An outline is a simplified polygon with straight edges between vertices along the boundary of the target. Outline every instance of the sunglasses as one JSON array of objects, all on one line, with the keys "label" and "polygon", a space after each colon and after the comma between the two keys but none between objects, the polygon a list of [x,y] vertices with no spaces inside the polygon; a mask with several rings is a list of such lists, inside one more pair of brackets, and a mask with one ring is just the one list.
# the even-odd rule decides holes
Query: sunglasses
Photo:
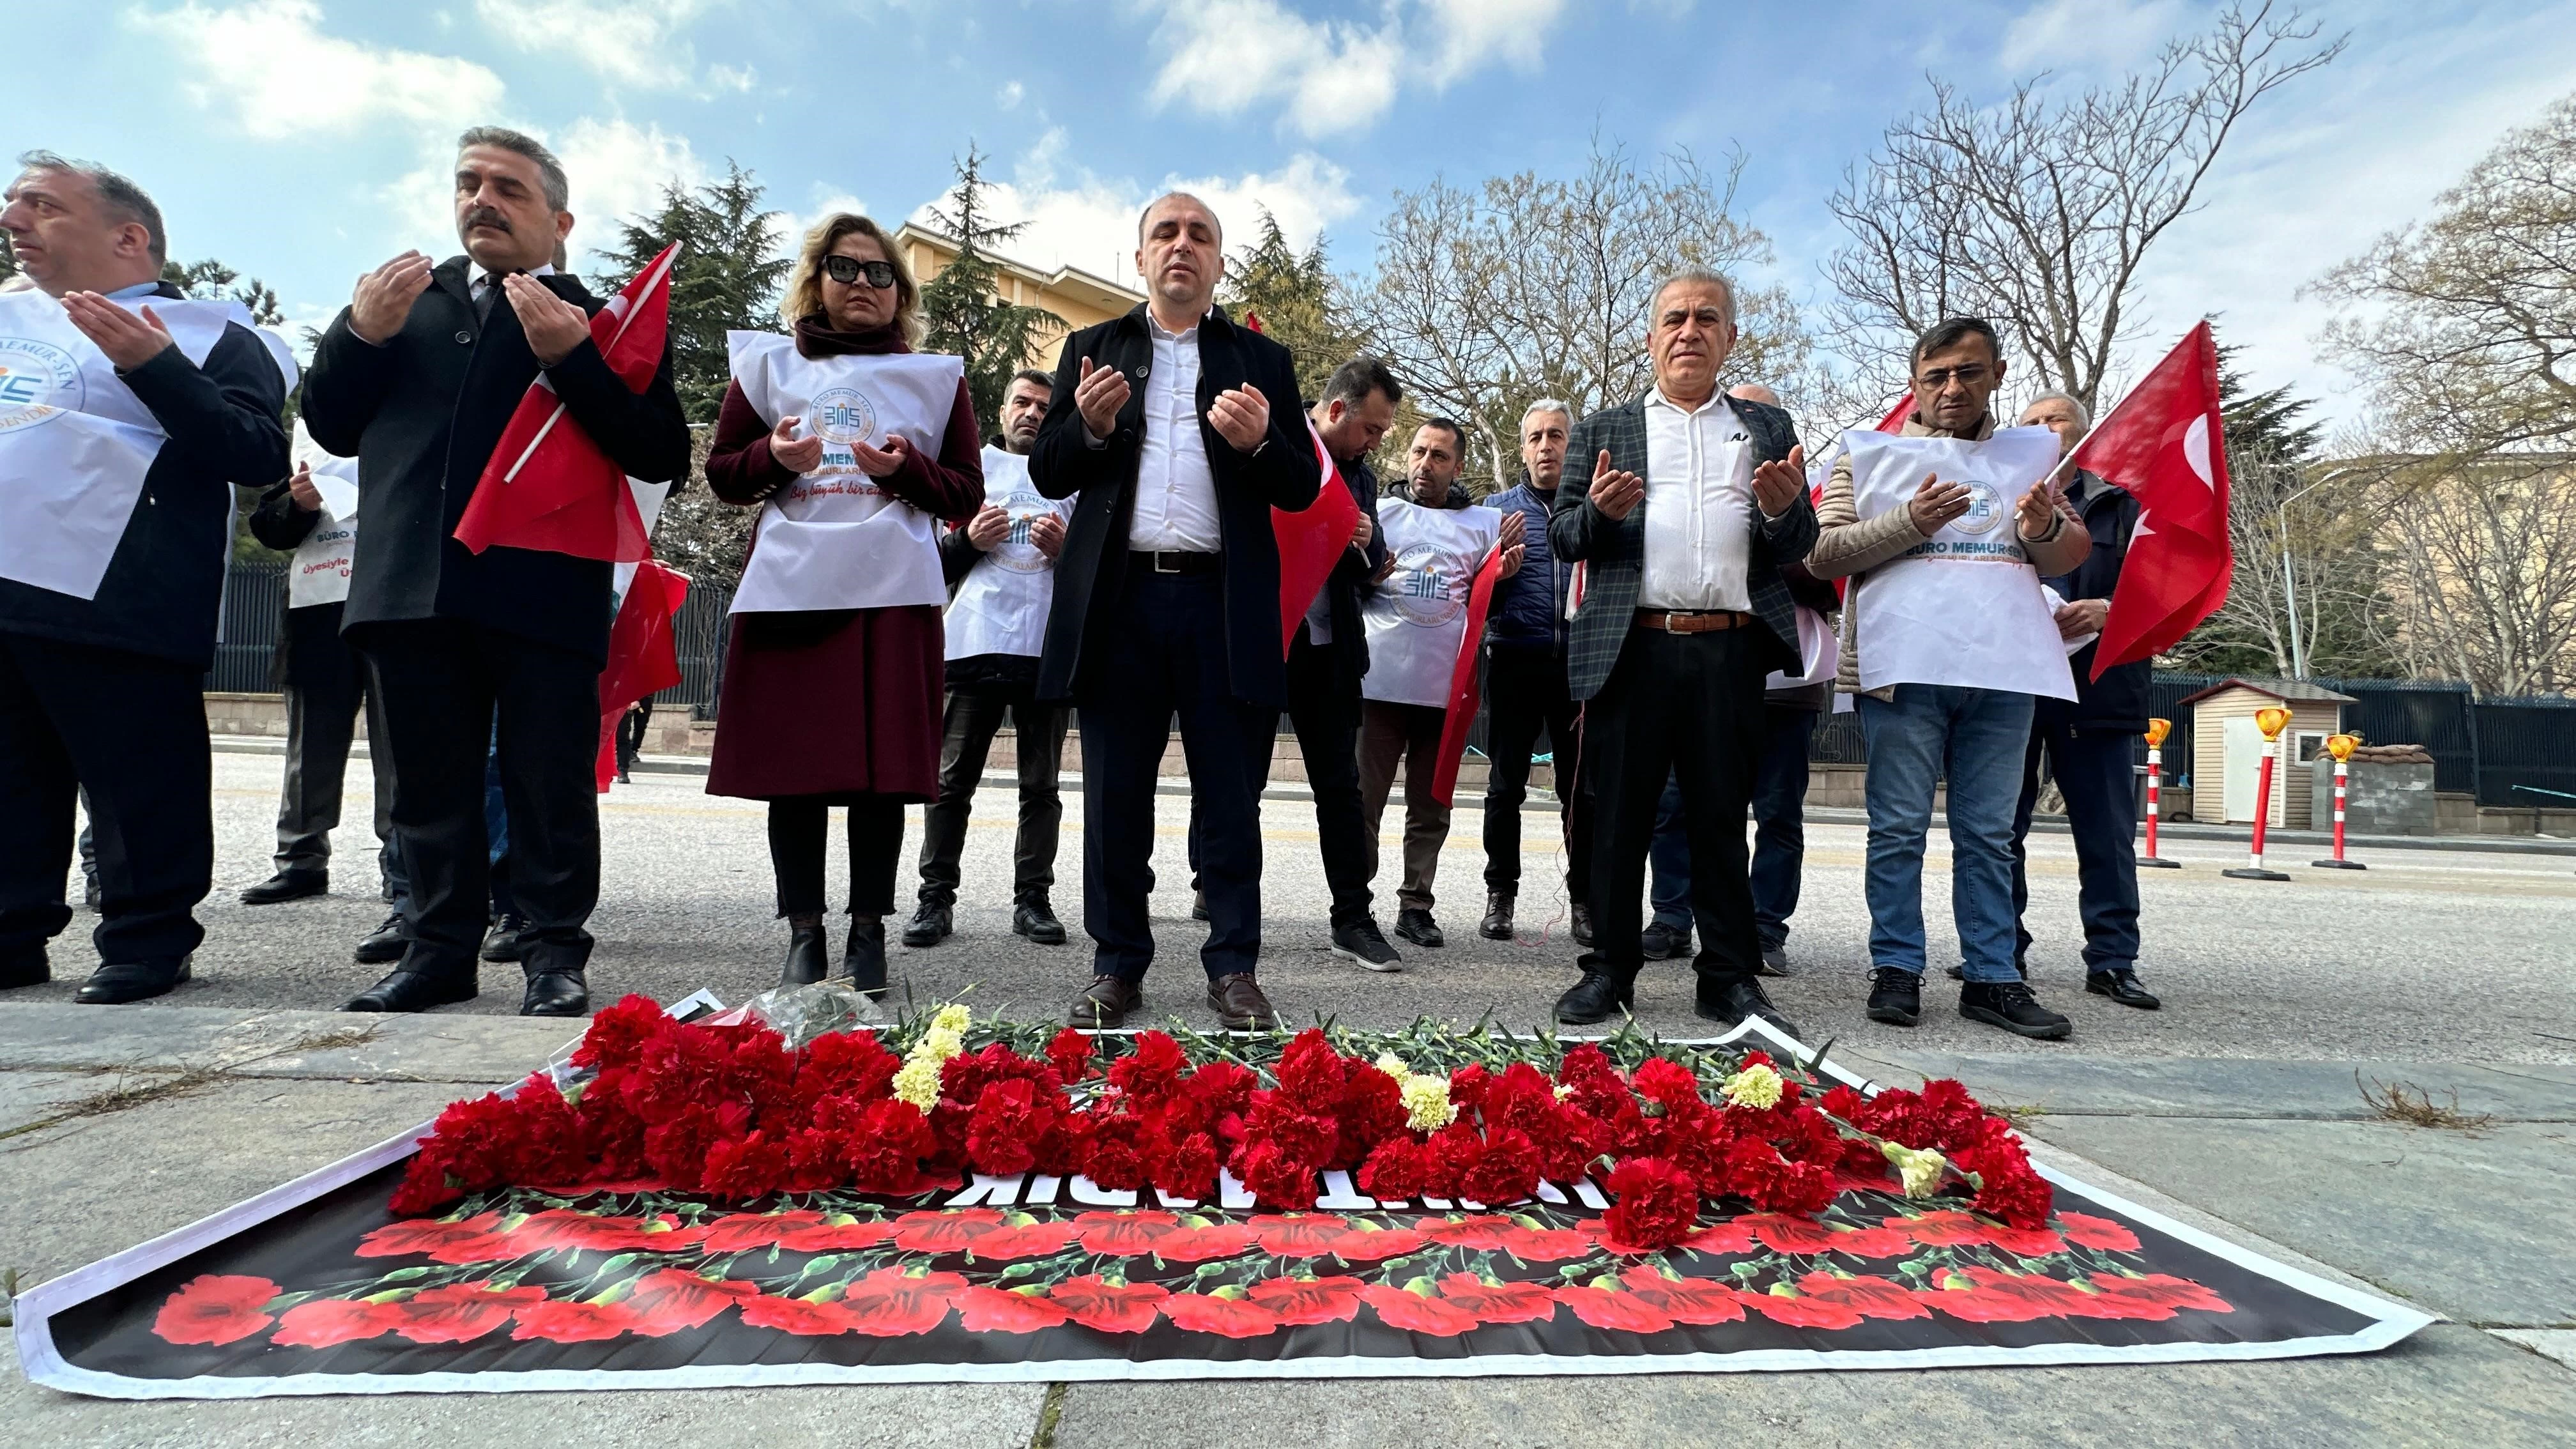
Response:
[{"label": "sunglasses", "polygon": [[896,281],[896,272],[889,262],[878,260],[863,261],[834,253],[821,259],[821,266],[826,276],[844,285],[856,285],[863,275],[870,286],[880,289],[892,287]]}]

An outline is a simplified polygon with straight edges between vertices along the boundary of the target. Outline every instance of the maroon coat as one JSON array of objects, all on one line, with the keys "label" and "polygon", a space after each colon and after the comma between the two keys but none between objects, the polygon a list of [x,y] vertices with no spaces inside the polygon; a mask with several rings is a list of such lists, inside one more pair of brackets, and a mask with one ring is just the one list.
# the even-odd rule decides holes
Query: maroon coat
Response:
[{"label": "maroon coat", "polygon": [[[869,794],[922,802],[935,798],[941,743],[944,639],[940,607],[916,605],[852,610],[744,613],[732,616],[707,793],[758,799],[821,796],[838,803]],[[879,483],[898,498],[952,522],[970,518],[984,500],[979,437],[969,390],[961,381],[937,461],[913,451],[900,471]],[[706,470],[713,493],[731,503],[758,506],[797,477],[771,457],[768,429],[735,383],[725,393]],[[898,329],[852,334],[830,331],[817,316],[796,328],[798,350],[807,357],[908,352]]]}]

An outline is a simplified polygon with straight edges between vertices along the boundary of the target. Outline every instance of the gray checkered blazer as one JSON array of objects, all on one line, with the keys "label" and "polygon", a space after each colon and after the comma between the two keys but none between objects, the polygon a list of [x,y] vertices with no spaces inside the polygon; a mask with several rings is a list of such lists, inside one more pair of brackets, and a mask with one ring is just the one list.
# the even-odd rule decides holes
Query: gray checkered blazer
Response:
[{"label": "gray checkered blazer", "polygon": [[[1613,468],[1649,478],[1645,399],[1641,398],[1595,413],[1575,425],[1567,447],[1564,485],[1559,489],[1550,526],[1550,543],[1559,558],[1585,563],[1585,597],[1571,624],[1568,661],[1570,696],[1579,702],[1593,699],[1612,672],[1631,626],[1641,585],[1646,504],[1641,501],[1625,520],[1612,521],[1589,502],[1588,488],[1599,453],[1609,451]],[[1818,528],[1814,511],[1803,490],[1791,510],[1774,523],[1753,522],[1747,584],[1753,611],[1768,626],[1765,640],[1775,668],[1796,669],[1799,660],[1792,597],[1780,577],[1780,566],[1804,559],[1815,544]],[[1756,461],[1785,460],[1796,441],[1794,426],[1784,410],[1729,397],[1729,403],[1750,436]]]}]

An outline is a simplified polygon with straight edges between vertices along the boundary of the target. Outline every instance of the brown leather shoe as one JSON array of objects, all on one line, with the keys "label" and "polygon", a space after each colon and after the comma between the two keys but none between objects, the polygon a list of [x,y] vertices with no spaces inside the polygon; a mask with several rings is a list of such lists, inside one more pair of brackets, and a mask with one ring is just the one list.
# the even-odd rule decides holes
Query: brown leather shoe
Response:
[{"label": "brown leather shoe", "polygon": [[1225,1029],[1236,1031],[1263,1031],[1275,1029],[1279,1023],[1276,1012],[1260,988],[1253,974],[1246,971],[1210,979],[1207,1001]]},{"label": "brown leather shoe", "polygon": [[1116,1029],[1123,1026],[1128,1013],[1141,1010],[1143,1006],[1141,991],[1136,982],[1117,977],[1102,975],[1094,978],[1072,1003],[1067,1017],[1071,1025],[1090,1030]]}]

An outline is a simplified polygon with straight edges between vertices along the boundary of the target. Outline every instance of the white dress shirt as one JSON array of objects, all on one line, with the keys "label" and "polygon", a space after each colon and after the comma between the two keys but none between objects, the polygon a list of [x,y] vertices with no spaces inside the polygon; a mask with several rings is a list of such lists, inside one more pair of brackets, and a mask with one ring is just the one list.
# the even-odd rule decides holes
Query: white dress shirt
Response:
[{"label": "white dress shirt", "polygon": [[1222,544],[1214,484],[1196,404],[1201,371],[1198,325],[1174,335],[1155,321],[1149,308],[1146,318],[1151,339],[1151,362],[1144,379],[1143,432],[1128,546],[1139,551],[1216,553]]},{"label": "white dress shirt", "polygon": [[[476,306],[479,314],[488,311],[482,306],[485,290],[499,285],[500,274],[495,274],[479,263],[469,261],[469,298]],[[556,270],[549,262],[527,270],[527,275],[540,277],[554,275]],[[496,306],[502,299],[497,297],[493,300]]]},{"label": "white dress shirt", "polygon": [[1696,409],[1686,409],[1666,399],[1659,388],[1648,394],[1644,408],[1648,442],[1643,570],[1637,603],[1642,609],[1750,611],[1747,565],[1756,514],[1751,484],[1754,463],[1750,434],[1722,394],[1714,394]]}]

